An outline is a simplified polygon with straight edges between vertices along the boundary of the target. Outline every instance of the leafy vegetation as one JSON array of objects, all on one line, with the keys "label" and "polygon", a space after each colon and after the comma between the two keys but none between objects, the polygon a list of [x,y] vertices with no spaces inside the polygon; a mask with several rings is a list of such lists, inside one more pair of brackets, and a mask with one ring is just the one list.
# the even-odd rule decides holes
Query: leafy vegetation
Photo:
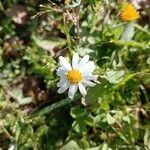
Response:
[{"label": "leafy vegetation", "polygon": [[[150,8],[149,1],[143,0],[138,6],[140,18],[134,21],[125,22],[120,19],[120,14],[127,1],[101,0],[55,0],[51,1],[33,0],[8,0],[6,1],[0,1],[0,97],[0,149],[4,150],[14,146],[16,150],[27,150],[31,149],[36,150],[85,150],[119,150],[123,149],[134,150],[146,150],[150,149],[150,28],[149,24],[150,14]],[[56,75],[56,71],[59,65],[58,60],[59,56],[64,56],[71,60],[73,52],[77,52],[81,57],[86,54],[90,54],[90,59],[95,62],[96,68],[94,74],[97,75],[97,85],[87,89],[87,95],[83,98],[79,92],[76,94],[74,99],[69,99],[67,93],[61,94],[57,94],[57,83],[60,78]]]}]

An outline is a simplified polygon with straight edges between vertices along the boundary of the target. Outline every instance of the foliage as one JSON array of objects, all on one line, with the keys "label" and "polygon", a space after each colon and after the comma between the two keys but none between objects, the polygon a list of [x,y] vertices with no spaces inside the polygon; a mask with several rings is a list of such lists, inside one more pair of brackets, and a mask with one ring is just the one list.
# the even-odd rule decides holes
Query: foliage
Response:
[{"label": "foliage", "polygon": [[[21,0],[8,0],[6,1],[0,1],[0,97],[0,149],[7,149],[13,145],[19,150],[26,150],[30,149],[39,150],[49,150],[53,149],[70,150],[78,150],[82,149],[91,150],[113,150],[117,149],[146,150],[150,149],[150,49],[150,28],[148,20],[150,16],[148,1],[141,8],[140,17],[137,21],[131,22],[122,22],[119,17],[121,10],[126,1],[102,0],[69,0],[39,1],[29,0],[25,1]],[[74,99],[70,100],[67,96],[67,93],[60,95],[57,92],[57,86],[58,78],[56,75],[56,70],[58,66],[58,57],[61,55],[71,58],[73,52],[78,52],[81,57],[88,53],[96,65],[95,73],[98,77],[96,86],[88,88],[88,92],[85,98],[81,98],[81,94],[77,93]]]}]

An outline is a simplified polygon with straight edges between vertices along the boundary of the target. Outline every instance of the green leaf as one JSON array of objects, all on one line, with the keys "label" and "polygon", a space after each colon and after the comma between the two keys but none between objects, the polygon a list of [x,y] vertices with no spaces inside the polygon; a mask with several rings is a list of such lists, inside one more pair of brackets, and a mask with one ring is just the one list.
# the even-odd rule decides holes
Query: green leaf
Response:
[{"label": "green leaf", "polygon": [[146,150],[150,149],[150,128],[147,128],[145,131],[144,139],[144,143],[145,145],[148,149]]},{"label": "green leaf", "polygon": [[80,56],[84,56],[85,54],[94,53],[94,50],[89,48],[83,47],[79,47],[81,48],[77,48],[77,51]]},{"label": "green leaf", "polygon": [[108,124],[113,125],[116,121],[108,112],[106,116]]},{"label": "green leaf", "polygon": [[75,120],[72,125],[75,131],[79,133],[85,132],[87,130],[86,126],[88,125],[89,126],[94,126],[94,121],[93,117],[87,114],[85,110],[85,109],[77,107],[76,107],[71,110],[71,115],[74,119],[75,117]]},{"label": "green leaf", "polygon": [[94,103],[98,102],[99,98],[103,97],[104,96],[105,98],[106,94],[107,93],[108,93],[110,86],[110,84],[107,80],[103,79],[100,81],[101,83],[96,85],[96,86],[89,88],[89,89],[85,98],[86,102],[86,103],[90,104],[94,104]]},{"label": "green leaf", "polygon": [[58,47],[60,48],[61,47],[65,45],[66,43],[66,41],[65,40],[60,38],[56,38],[42,39],[40,37],[32,36],[33,39],[38,46],[46,50],[50,50],[55,48]]},{"label": "green leaf", "polygon": [[82,134],[87,132],[87,126],[83,119],[85,118],[78,118],[78,120],[77,118],[75,122],[74,120],[74,123],[72,125],[73,128],[77,133]]},{"label": "green leaf", "polygon": [[109,82],[114,84],[118,83],[123,80],[125,72],[124,70],[110,70],[106,71],[106,76],[105,77]]},{"label": "green leaf", "polygon": [[86,116],[84,119],[84,121],[87,125],[92,126],[94,126],[94,120],[92,116]]},{"label": "green leaf", "polygon": [[[106,114],[104,113],[100,113],[102,114],[98,114],[94,119],[94,124],[95,122],[98,126],[102,127],[101,125],[103,124],[104,125],[108,122],[107,121]],[[105,127],[106,129],[106,126],[103,127]]]},{"label": "green leaf", "polygon": [[4,11],[5,10],[3,6],[2,2],[0,2],[0,11]]},{"label": "green leaf", "polygon": [[138,73],[133,73],[135,74],[128,74],[124,77],[122,81],[121,81],[112,88],[115,89],[116,89],[120,87],[120,86],[124,86],[126,83],[127,82],[136,76]]},{"label": "green leaf", "polygon": [[46,80],[50,80],[54,79],[54,76],[52,71],[50,71],[50,69],[45,67],[45,68],[42,66],[36,63],[35,63],[33,67],[32,66],[32,71],[34,71],[34,73],[35,73],[46,78]]},{"label": "green leaf", "polygon": [[0,55],[0,67],[4,66],[3,65],[3,60]]},{"label": "green leaf", "polygon": [[42,135],[46,134],[48,130],[48,126],[44,125],[41,125],[36,131],[36,135],[38,138],[42,137]]},{"label": "green leaf", "polygon": [[100,104],[100,108],[104,110],[109,110],[110,109],[109,104],[107,100],[102,100]]},{"label": "green leaf", "polygon": [[124,121],[128,123],[129,125],[131,122],[130,117],[128,116],[123,116],[122,120],[123,118],[123,122]]},{"label": "green leaf", "polygon": [[130,41],[134,35],[135,31],[134,32],[135,25],[134,27],[135,22],[130,22],[124,25],[124,30],[121,36],[121,40],[124,41]]},{"label": "green leaf", "polygon": [[71,112],[71,116],[74,118],[83,117],[81,116],[85,115],[85,110],[81,108],[77,107],[73,107],[75,108],[72,108]]},{"label": "green leaf", "polygon": [[107,143],[103,143],[100,147],[100,150],[112,150],[110,149],[109,148]]},{"label": "green leaf", "polygon": [[127,46],[135,47],[145,49],[143,48],[148,48],[149,46],[149,44],[145,45],[144,41],[143,43],[142,43],[134,41],[130,40],[132,41],[126,41],[116,40],[112,40],[113,43],[118,45]]},{"label": "green leaf", "polygon": [[93,148],[89,148],[86,150],[100,150],[100,147],[91,147]]},{"label": "green leaf", "polygon": [[81,149],[77,143],[73,140],[70,141],[65,145],[61,148],[59,149],[62,150],[81,150]]}]

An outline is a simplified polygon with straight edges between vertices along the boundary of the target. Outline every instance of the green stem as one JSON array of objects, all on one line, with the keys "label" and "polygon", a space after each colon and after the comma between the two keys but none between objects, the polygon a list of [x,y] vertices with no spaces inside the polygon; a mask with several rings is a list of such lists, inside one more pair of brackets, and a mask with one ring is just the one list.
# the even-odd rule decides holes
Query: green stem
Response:
[{"label": "green stem", "polygon": [[66,34],[68,47],[70,54],[72,53],[71,48],[71,41],[69,33],[67,27],[65,27],[66,29]]},{"label": "green stem", "polygon": [[149,35],[150,35],[150,32],[145,29],[139,25],[135,24],[134,26],[139,30]]},{"label": "green stem", "polygon": [[2,2],[0,2],[0,10],[4,12],[4,8]]},{"label": "green stem", "polygon": [[74,102],[78,100],[79,98],[79,96],[77,96],[73,99],[67,98],[53,104],[44,108],[41,110],[36,110],[33,112],[32,113],[29,117],[43,116],[50,113],[55,110],[66,105],[72,103],[70,102]]},{"label": "green stem", "polygon": [[80,7],[76,7],[75,10],[75,12],[77,20],[76,24],[77,36],[77,44],[80,45],[80,30],[79,32],[80,25],[79,21],[80,19],[79,15],[80,11]]},{"label": "green stem", "polygon": [[72,53],[71,46],[71,40],[70,35],[68,29],[67,22],[65,20],[65,16],[63,20],[64,22],[64,32],[66,36],[67,40],[67,45],[71,56]]}]

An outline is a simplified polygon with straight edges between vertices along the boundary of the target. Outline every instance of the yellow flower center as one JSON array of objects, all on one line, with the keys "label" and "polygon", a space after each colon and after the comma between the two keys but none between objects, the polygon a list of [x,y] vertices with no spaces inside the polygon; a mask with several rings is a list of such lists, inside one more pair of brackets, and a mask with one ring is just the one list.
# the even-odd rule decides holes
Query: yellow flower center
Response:
[{"label": "yellow flower center", "polygon": [[82,79],[82,75],[80,71],[76,69],[72,69],[74,70],[69,71],[67,75],[67,78],[70,83],[74,84],[79,83]]},{"label": "yellow flower center", "polygon": [[121,13],[120,18],[124,21],[130,21],[138,19],[140,17],[139,13],[138,13],[133,5],[129,3],[130,4],[127,4]]}]

